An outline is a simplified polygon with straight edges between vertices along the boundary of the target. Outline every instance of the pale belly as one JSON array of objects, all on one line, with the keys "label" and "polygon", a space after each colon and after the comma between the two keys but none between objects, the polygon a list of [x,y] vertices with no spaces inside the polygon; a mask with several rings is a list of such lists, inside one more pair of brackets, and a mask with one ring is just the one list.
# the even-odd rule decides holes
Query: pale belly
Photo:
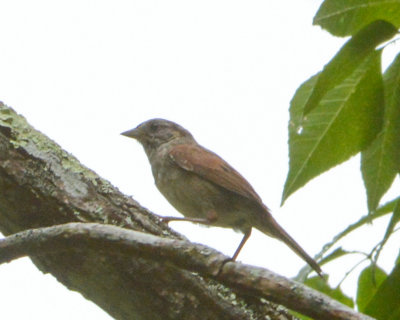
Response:
[{"label": "pale belly", "polygon": [[206,219],[215,215],[215,220],[212,221],[211,225],[235,229],[241,231],[245,231],[251,228],[252,224],[251,222],[252,210],[249,208],[243,212],[243,203],[247,200],[200,177],[190,172],[186,172],[176,168],[169,168],[167,175],[158,175],[156,181],[158,181],[157,186],[160,191],[164,196],[180,213],[189,218],[197,218]]}]

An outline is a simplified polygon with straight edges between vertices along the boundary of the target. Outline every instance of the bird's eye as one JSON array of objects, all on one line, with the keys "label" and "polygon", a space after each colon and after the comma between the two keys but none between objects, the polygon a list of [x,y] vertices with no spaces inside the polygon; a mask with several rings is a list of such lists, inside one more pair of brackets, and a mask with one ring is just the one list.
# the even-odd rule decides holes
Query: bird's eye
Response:
[{"label": "bird's eye", "polygon": [[157,131],[158,127],[159,127],[158,124],[154,123],[151,123],[150,128],[151,131],[153,132]]}]

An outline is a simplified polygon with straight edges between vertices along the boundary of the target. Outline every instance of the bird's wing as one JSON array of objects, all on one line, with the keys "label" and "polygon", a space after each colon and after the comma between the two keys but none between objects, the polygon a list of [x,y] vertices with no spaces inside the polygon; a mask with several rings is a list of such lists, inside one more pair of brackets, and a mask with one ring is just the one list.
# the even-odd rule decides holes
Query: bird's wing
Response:
[{"label": "bird's wing", "polygon": [[225,161],[217,155],[210,151],[198,145],[177,145],[169,152],[169,156],[177,165],[186,170],[194,173],[213,183],[226,189],[263,205],[261,199],[249,183],[234,169]]}]

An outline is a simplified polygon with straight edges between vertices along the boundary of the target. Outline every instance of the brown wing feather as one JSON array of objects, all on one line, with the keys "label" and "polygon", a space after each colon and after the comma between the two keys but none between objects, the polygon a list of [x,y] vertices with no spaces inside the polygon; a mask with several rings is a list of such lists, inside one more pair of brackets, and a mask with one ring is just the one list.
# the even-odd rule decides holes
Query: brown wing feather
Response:
[{"label": "brown wing feather", "polygon": [[182,168],[186,170],[194,173],[230,191],[257,202],[265,209],[265,215],[260,215],[259,218],[262,218],[256,226],[259,230],[269,235],[277,238],[283,241],[307,262],[321,276],[322,272],[319,266],[286,232],[273,218],[269,212],[268,208],[263,204],[260,198],[251,186],[240,174],[221,158],[207,149],[197,145],[177,145],[169,153],[171,159]]},{"label": "brown wing feather", "polygon": [[230,165],[217,155],[210,151],[198,145],[176,145],[169,153],[171,159],[182,168],[186,170],[194,173],[230,191],[262,204],[262,200],[247,181],[234,169]]}]

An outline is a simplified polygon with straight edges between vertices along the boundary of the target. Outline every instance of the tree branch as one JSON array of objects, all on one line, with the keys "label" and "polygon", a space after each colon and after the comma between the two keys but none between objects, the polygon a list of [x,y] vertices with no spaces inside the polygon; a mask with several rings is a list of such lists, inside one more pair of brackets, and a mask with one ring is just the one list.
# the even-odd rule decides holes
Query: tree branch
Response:
[{"label": "tree branch", "polygon": [[71,251],[80,252],[90,249],[98,253],[112,253],[116,256],[138,257],[176,266],[184,269],[201,273],[207,276],[216,276],[224,262],[230,258],[209,247],[184,240],[165,238],[141,232],[110,225],[94,223],[68,223],[49,227],[25,230],[0,240],[0,264],[25,256],[37,256]]},{"label": "tree branch", "polygon": [[[25,119],[0,102],[0,232],[7,235],[30,229],[45,227],[73,222],[90,222],[116,225],[125,228],[172,239],[184,239],[131,198],[122,194],[114,187],[95,173],[81,165],[77,159],[61,149],[58,145],[30,126]],[[96,250],[68,251],[29,256],[42,272],[49,272],[68,288],[79,292],[86,298],[92,301],[116,319],[169,320],[227,319],[232,320],[272,318],[281,320],[294,318],[283,309],[271,303],[250,298],[233,291],[210,279],[205,279],[197,275],[164,262],[143,258],[134,259],[109,252],[100,253]],[[80,247],[81,242],[71,244],[75,247]]]},{"label": "tree branch", "polygon": [[[71,290],[76,290],[102,308],[116,319],[170,320],[227,319],[231,320],[262,319],[294,319],[286,310],[267,301],[272,300],[304,313],[306,309],[317,319],[344,319],[338,316],[349,315],[346,319],[367,319],[299,284],[275,275],[263,269],[230,262],[225,264],[222,273],[217,273],[226,257],[208,247],[191,244],[132,199],[122,194],[108,182],[80,164],[73,156],[60,149],[58,145],[34,129],[11,109],[0,102],[0,230],[4,235],[16,234],[1,242],[1,259],[5,261],[27,253],[40,270],[50,273]],[[74,222],[97,223],[84,225],[70,224]]]},{"label": "tree branch", "polygon": [[69,251],[79,252],[89,250],[105,253],[113,252],[117,256],[126,256],[137,259],[141,258],[148,259],[158,262],[171,264],[176,267],[198,273],[205,277],[211,277],[229,287],[258,298],[264,298],[286,306],[301,313],[316,319],[335,320],[367,320],[372,318],[362,315],[332,299],[299,283],[281,277],[267,270],[234,262],[225,263],[228,257],[206,246],[191,243],[185,240],[169,239],[113,226],[93,223],[70,223],[62,225],[23,231],[0,241],[0,264],[25,255],[39,255]]}]

